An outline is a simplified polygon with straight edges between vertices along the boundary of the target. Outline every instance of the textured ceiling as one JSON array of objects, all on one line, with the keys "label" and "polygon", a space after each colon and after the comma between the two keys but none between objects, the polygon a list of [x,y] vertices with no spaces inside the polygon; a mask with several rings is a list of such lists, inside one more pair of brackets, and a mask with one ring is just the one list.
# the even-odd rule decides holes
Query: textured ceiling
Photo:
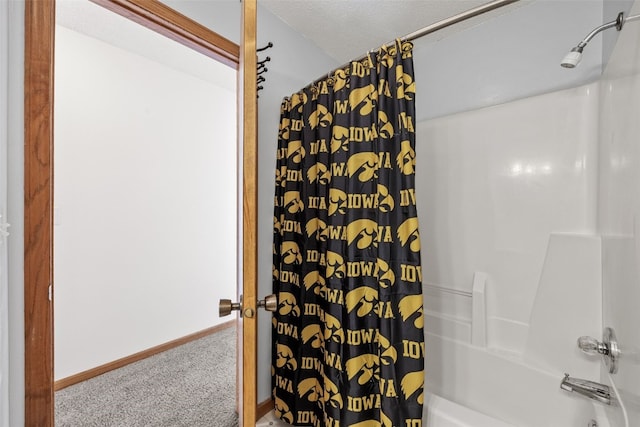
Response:
[{"label": "textured ceiling", "polygon": [[[259,4],[266,8],[296,31],[312,41],[328,55],[343,63],[360,56],[372,49],[436,22],[486,3],[487,0],[305,0],[259,0]],[[525,0],[501,8],[447,28],[422,38],[421,42],[432,41],[480,23],[529,2]]]}]

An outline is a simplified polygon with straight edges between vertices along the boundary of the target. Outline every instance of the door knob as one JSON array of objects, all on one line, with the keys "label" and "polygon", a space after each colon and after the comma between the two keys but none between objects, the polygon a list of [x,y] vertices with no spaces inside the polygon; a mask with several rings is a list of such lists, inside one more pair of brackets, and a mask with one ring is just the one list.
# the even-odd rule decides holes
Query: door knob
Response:
[{"label": "door knob", "polygon": [[267,311],[271,312],[275,312],[277,309],[278,304],[277,300],[277,296],[275,294],[271,294],[266,296],[265,299],[261,300],[258,301],[258,307],[262,307]]},{"label": "door knob", "polygon": [[223,317],[231,314],[232,311],[237,310],[242,314],[242,296],[239,303],[234,303],[229,299],[219,299],[219,317]]},{"label": "door knob", "polygon": [[601,342],[594,338],[589,336],[583,336],[578,338],[577,345],[584,353],[591,355],[601,354],[610,374],[616,374],[618,367],[618,359],[620,356],[620,351],[617,342],[615,333],[612,328],[606,327],[603,332],[603,341]]},{"label": "door knob", "polygon": [[[219,316],[222,317],[229,315],[232,311],[236,310],[239,311],[241,316],[244,314],[248,316],[246,317],[252,318],[255,312],[255,310],[249,308],[245,314],[243,311],[242,295],[239,303],[235,303],[228,299],[219,299]],[[263,307],[267,311],[273,312],[277,310],[277,296],[273,294],[266,296],[263,300],[259,300],[256,307]]]}]

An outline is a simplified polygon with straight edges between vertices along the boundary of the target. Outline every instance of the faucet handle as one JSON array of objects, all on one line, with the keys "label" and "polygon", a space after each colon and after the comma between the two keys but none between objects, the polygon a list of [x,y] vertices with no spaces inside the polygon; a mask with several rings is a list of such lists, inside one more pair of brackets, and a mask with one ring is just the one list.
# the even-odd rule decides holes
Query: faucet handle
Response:
[{"label": "faucet handle", "polygon": [[604,355],[608,354],[608,350],[607,346],[603,343],[592,337],[588,336],[582,336],[578,338],[577,343],[578,346],[584,353],[592,355],[596,355],[600,354]]},{"label": "faucet handle", "polygon": [[585,353],[591,355],[602,355],[606,366],[611,374],[616,374],[618,367],[618,360],[621,354],[616,338],[615,332],[612,328],[606,327],[603,332],[603,341],[601,342],[589,336],[583,336],[577,339],[577,346]]}]

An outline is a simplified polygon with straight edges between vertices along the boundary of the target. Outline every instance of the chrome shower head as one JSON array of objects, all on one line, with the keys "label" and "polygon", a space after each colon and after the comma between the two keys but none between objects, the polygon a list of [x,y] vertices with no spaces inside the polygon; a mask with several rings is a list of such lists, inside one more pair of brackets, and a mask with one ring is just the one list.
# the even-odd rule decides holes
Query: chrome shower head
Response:
[{"label": "chrome shower head", "polygon": [[583,48],[579,46],[576,46],[565,56],[560,65],[565,68],[573,68],[578,65],[582,57]]},{"label": "chrome shower head", "polygon": [[[583,49],[594,36],[600,32],[609,28],[616,28],[619,32],[622,28],[625,21],[623,12],[619,12],[616,20],[605,24],[598,27],[592,31],[575,47],[565,56],[560,65],[565,68],[575,68],[581,60]],[[635,18],[638,16],[630,17],[631,18]]]}]

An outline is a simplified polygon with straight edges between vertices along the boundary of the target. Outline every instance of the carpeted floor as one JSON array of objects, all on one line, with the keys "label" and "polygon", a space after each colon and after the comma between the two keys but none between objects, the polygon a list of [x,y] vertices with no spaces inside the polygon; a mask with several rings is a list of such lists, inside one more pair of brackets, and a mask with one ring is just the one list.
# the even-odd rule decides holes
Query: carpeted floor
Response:
[{"label": "carpeted floor", "polygon": [[236,372],[235,349],[235,326],[165,352],[58,391],[55,395],[55,427],[62,427],[152,427],[233,427],[239,425],[235,409],[235,376]]}]

